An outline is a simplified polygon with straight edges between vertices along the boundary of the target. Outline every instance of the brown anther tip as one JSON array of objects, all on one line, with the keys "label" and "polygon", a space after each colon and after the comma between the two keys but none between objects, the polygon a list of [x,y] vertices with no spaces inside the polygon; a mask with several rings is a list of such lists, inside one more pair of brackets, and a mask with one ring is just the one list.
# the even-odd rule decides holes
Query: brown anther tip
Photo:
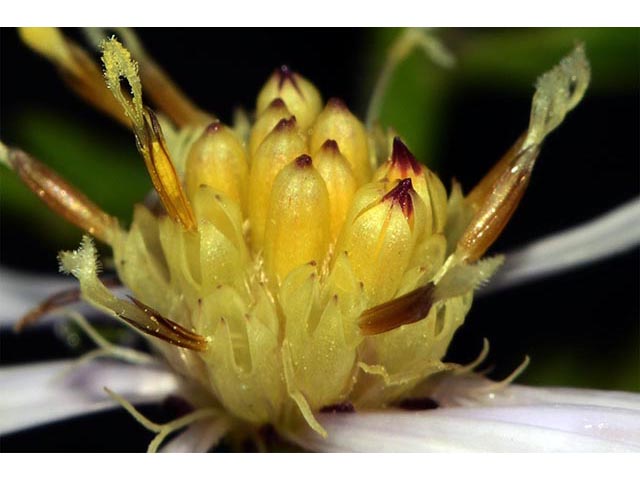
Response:
[{"label": "brown anther tip", "polygon": [[277,70],[276,68],[276,72],[281,78],[284,77],[289,77],[293,75],[295,73],[287,66],[289,65],[281,65]]},{"label": "brown anther tip", "polygon": [[331,97],[327,102],[327,106],[331,108],[342,110],[347,110],[347,106],[346,105],[341,99],[335,97]]},{"label": "brown anther tip", "polygon": [[282,119],[278,122],[274,128],[275,131],[284,131],[292,129],[296,126],[296,118],[295,116],[291,116],[291,117],[287,119],[287,118]]},{"label": "brown anther tip", "polygon": [[336,141],[332,139],[328,139],[322,144],[321,149],[325,151],[330,152],[335,154],[340,153],[339,147],[337,142]]},{"label": "brown anther tip", "polygon": [[402,174],[405,175],[411,170],[416,174],[421,174],[423,166],[416,160],[414,156],[397,135],[393,140],[393,145],[391,157],[391,161],[394,166],[399,169]]},{"label": "brown anther tip", "polygon": [[275,109],[287,108],[286,107],[286,105],[284,101],[280,98],[276,98],[269,104],[268,108]]},{"label": "brown anther tip", "polygon": [[302,169],[311,167],[312,165],[312,160],[310,156],[305,154],[301,155],[295,159],[295,163],[297,167]]},{"label": "brown anther tip", "polygon": [[383,201],[389,200],[397,204],[401,207],[406,218],[409,218],[413,211],[413,204],[411,196],[411,192],[414,192],[410,178],[406,178],[399,181],[398,184],[383,197]]},{"label": "brown anther tip", "polygon": [[283,65],[273,73],[278,77],[278,89],[281,90],[286,82],[290,82],[292,86],[296,89],[296,91],[302,95],[296,80],[296,73],[292,70],[286,65]]},{"label": "brown anther tip", "polygon": [[147,318],[150,323],[145,322],[139,318],[134,319],[128,317],[122,313],[117,313],[118,317],[122,319],[134,327],[155,337],[177,346],[197,351],[205,351],[207,348],[207,339],[171,320],[163,316],[152,308],[133,297],[128,295],[128,297],[131,301]]},{"label": "brown anther tip", "polygon": [[219,121],[214,121],[206,127],[206,133],[210,134],[215,133],[220,131],[224,128],[223,124]]}]

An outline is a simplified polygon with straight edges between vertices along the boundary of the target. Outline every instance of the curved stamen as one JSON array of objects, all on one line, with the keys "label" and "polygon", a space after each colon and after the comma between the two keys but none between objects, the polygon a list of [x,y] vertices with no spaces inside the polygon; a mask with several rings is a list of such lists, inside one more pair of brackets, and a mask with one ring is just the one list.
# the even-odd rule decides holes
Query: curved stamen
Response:
[{"label": "curved stamen", "polygon": [[59,257],[61,270],[74,275],[80,282],[81,293],[83,298],[97,308],[124,321],[138,330],[177,346],[196,351],[203,351],[207,349],[208,339],[184,328],[138,300],[128,302],[113,295],[99,279],[97,275],[99,268],[96,256],[96,250],[90,237],[85,236],[79,249],[72,252],[62,252]]},{"label": "curved stamen", "polygon": [[[196,232],[197,224],[190,203],[183,190],[180,179],[171,160],[160,125],[154,113],[143,105],[142,98],[142,89],[138,72],[138,66],[129,53],[116,39],[112,38],[102,43],[103,54],[102,58],[105,66],[105,77],[107,84],[131,121],[135,135],[138,149],[143,157],[154,186],[169,216],[187,230]],[[129,83],[131,94],[124,93],[121,86],[121,76]]]},{"label": "curved stamen", "polygon": [[531,173],[543,141],[548,134],[560,125],[567,113],[577,105],[584,95],[590,79],[590,68],[582,45],[579,45],[555,67],[540,77],[536,85],[536,91],[533,97],[529,126],[511,148],[472,191],[465,200],[476,213],[458,242],[456,253],[462,261],[472,262],[481,257],[499,236],[517,207],[527,187]]},{"label": "curved stamen", "polygon": [[89,199],[81,192],[48,167],[28,154],[21,150],[7,147],[0,142],[0,163],[4,164],[16,172],[24,184],[42,200],[53,211],[75,225],[106,243],[111,244],[120,229],[116,218],[109,215]]}]

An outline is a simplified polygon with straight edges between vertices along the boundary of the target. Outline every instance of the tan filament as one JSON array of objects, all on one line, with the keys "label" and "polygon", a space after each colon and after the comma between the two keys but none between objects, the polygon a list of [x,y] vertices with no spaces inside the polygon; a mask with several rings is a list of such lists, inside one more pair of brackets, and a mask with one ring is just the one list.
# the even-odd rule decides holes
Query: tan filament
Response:
[{"label": "tan filament", "polygon": [[583,96],[590,81],[590,68],[582,45],[579,45],[555,67],[541,76],[538,80],[533,98],[528,129],[467,197],[466,202],[475,210],[475,215],[459,242],[457,254],[464,260],[472,262],[478,259],[493,243],[506,225],[522,197],[527,185],[541,145],[546,136],[561,124],[567,113],[577,105]]},{"label": "tan filament", "polygon": [[473,262],[479,259],[496,240],[514,213],[527,187],[535,161],[539,152],[539,147],[534,145],[522,151],[518,155],[512,162],[502,166],[503,171],[488,192],[459,241],[457,247],[457,253],[463,261]]},{"label": "tan filament", "polygon": [[122,313],[116,313],[119,317],[140,331],[160,339],[177,346],[197,351],[203,351],[207,349],[208,342],[206,338],[199,335],[186,329],[177,323],[161,315],[156,311],[133,297],[129,297],[135,306],[147,316],[149,322],[143,324],[138,321],[128,317]]},{"label": "tan filament", "polygon": [[404,295],[364,311],[360,316],[359,321],[359,325],[361,333],[366,336],[380,334],[398,328],[403,325],[407,325],[420,321],[428,315],[433,303],[434,293],[435,288],[433,282],[412,291]]},{"label": "tan filament", "polygon": [[70,222],[106,243],[110,245],[119,228],[117,219],[107,214],[77,189],[48,167],[21,150],[10,148],[6,150],[7,163],[19,176],[25,185],[32,191],[55,212]]},{"label": "tan filament", "polygon": [[509,149],[481,180],[469,193],[465,198],[465,202],[472,207],[473,211],[477,212],[482,204],[489,196],[496,182],[504,172],[513,162],[515,157],[520,153],[522,145],[529,131],[525,131]]}]

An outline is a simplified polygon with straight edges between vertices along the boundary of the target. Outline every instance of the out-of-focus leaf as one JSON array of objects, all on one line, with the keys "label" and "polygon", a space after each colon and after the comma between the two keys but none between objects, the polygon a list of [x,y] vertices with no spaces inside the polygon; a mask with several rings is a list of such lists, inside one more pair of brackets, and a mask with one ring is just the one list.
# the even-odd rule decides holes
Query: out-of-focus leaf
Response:
[{"label": "out-of-focus leaf", "polygon": [[[447,122],[448,104],[451,96],[467,88],[506,89],[510,92],[532,91],[535,80],[570,51],[576,42],[584,42],[592,67],[593,77],[590,92],[623,90],[637,87],[640,37],[640,29],[602,28],[551,28],[523,29],[441,29],[434,32],[453,52],[457,60],[456,66],[449,70],[437,66],[420,51],[414,51],[398,68],[391,80],[381,110],[382,125],[394,127],[407,142],[418,158],[437,171],[440,133]],[[387,50],[399,33],[400,29],[372,29],[367,71],[370,84],[364,89],[363,102],[367,101]]]},{"label": "out-of-focus leaf", "polygon": [[[117,134],[117,127],[111,132],[99,132],[62,115],[40,110],[28,110],[12,121],[10,128],[11,137],[17,145],[51,167],[77,187],[106,211],[116,216],[125,224],[130,222],[133,204],[140,201],[151,187],[142,162],[138,157],[133,142],[125,144]],[[2,168],[2,193],[1,198],[3,214],[11,218],[26,218],[25,226],[36,234],[40,234],[45,241],[59,242],[77,238],[79,230],[71,226],[49,211],[17,178],[12,172]]]},{"label": "out-of-focus leaf", "polygon": [[614,91],[621,89],[637,88],[640,39],[640,29],[630,28],[539,28],[541,29],[467,30],[451,32],[458,37],[453,40],[458,44],[454,49],[459,61],[459,67],[456,75],[460,82],[474,84],[489,84],[494,87],[513,89],[531,89],[536,78],[557,63],[559,59],[566,55],[577,42],[584,42],[593,73],[590,92],[601,90]]},{"label": "out-of-focus leaf", "polygon": [[[438,135],[446,115],[445,107],[449,89],[448,72],[428,59],[422,51],[415,50],[405,61],[401,63],[391,79],[381,108],[380,119],[383,126],[393,128],[403,138],[417,158],[432,168],[436,167],[434,163],[438,146]],[[368,85],[363,90],[369,96],[382,66],[387,50],[399,33],[401,29],[371,29],[372,47],[369,51],[369,65]],[[365,97],[362,102],[367,103],[370,97]]]},{"label": "out-of-focus leaf", "polygon": [[637,360],[637,345],[627,348],[621,348],[614,359],[609,359],[605,362],[598,356],[591,356],[591,360],[585,359],[584,352],[574,352],[569,345],[563,353],[550,352],[543,358],[533,358],[530,366],[519,381],[532,385],[552,385],[630,391],[640,391],[640,381]]}]

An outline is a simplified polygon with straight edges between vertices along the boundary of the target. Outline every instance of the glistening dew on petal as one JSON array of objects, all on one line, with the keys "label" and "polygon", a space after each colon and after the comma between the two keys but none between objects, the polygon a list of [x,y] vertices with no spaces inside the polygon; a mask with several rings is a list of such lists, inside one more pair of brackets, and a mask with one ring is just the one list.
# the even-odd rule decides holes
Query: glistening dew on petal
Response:
[{"label": "glistening dew on petal", "polygon": [[[127,300],[115,296],[100,278],[95,246],[87,235],[77,251],[60,254],[61,270],[78,278],[83,298],[99,309],[118,318],[146,335],[171,368],[203,393],[196,402],[203,412],[225,412],[224,428],[255,431],[269,424],[282,433],[297,431],[305,422],[321,436],[328,434],[317,413],[340,404],[357,409],[380,409],[400,403],[440,372],[462,368],[442,361],[452,338],[471,307],[474,290],[487,281],[503,261],[501,257],[483,258],[512,216],[526,188],[543,141],[582,97],[589,80],[589,67],[581,45],[537,83],[529,127],[485,178],[466,197],[458,186],[449,195],[438,176],[416,160],[402,139],[388,132],[381,148],[374,148],[374,136],[340,99],[324,101],[312,82],[284,66],[275,71],[258,94],[254,122],[246,137],[204,114],[178,115],[187,100],[179,95],[156,113],[144,104],[144,88],[158,86],[145,78],[153,62],[137,47],[132,54],[113,37],[102,43],[105,82],[124,114],[157,192],[157,205],[135,205],[133,222],[128,230],[24,151],[2,147],[0,158],[55,210],[112,248],[117,275],[133,296]],[[68,58],[69,42],[57,33],[29,31],[29,45],[86,80],[85,94],[101,106],[103,87]],[[56,37],[54,56],[46,39]],[[168,430],[151,425],[160,435]]]}]

